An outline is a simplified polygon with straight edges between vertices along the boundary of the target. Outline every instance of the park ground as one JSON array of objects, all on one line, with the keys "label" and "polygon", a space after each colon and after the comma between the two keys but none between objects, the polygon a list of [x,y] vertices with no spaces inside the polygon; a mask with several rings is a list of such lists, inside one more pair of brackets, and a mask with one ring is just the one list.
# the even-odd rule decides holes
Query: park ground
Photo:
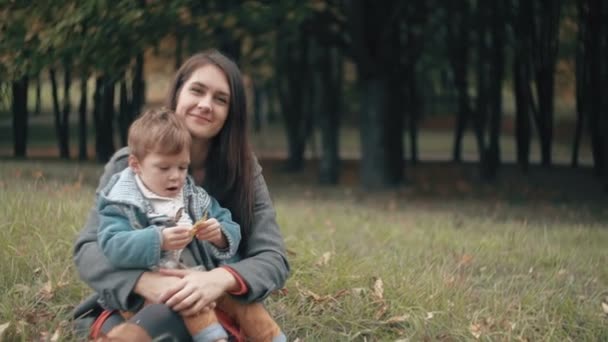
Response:
[{"label": "park ground", "polygon": [[[262,161],[285,240],[292,273],[284,289],[272,294],[266,304],[291,341],[455,341],[467,340],[530,341],[608,341],[608,225],[608,205],[589,168],[556,167],[550,170],[534,167],[525,175],[514,165],[502,167],[497,183],[479,183],[474,163],[456,165],[443,162],[427,162],[408,168],[408,185],[381,193],[368,193],[356,185],[356,161],[345,161],[341,186],[323,187],[316,184],[316,165],[310,161],[301,174],[283,174],[281,160],[268,158]],[[72,340],[68,320],[70,309],[90,292],[79,280],[71,259],[73,241],[93,203],[94,192],[101,165],[53,160],[17,161],[5,159],[0,163],[0,275],[0,339],[57,341]]]}]

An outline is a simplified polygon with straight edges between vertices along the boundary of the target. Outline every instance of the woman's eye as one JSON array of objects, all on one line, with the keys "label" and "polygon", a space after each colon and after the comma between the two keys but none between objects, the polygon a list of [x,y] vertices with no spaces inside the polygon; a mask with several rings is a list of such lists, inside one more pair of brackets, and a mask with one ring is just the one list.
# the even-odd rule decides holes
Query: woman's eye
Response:
[{"label": "woman's eye", "polygon": [[219,97],[215,99],[217,100],[217,101],[223,104],[227,104],[228,102],[228,100],[227,99],[222,97]]},{"label": "woman's eye", "polygon": [[201,94],[203,91],[201,89],[197,88],[191,88],[191,92],[195,94]]}]

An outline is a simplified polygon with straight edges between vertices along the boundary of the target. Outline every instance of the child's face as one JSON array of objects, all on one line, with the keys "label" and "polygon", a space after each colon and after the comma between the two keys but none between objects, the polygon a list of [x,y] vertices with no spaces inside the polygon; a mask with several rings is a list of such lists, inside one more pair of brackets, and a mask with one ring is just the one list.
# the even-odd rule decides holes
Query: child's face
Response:
[{"label": "child's face", "polygon": [[174,197],[179,194],[185,182],[190,162],[190,157],[188,149],[184,149],[181,153],[173,155],[165,155],[154,152],[148,153],[141,161],[132,155],[129,158],[129,165],[140,178],[147,188],[159,196],[168,197]]}]

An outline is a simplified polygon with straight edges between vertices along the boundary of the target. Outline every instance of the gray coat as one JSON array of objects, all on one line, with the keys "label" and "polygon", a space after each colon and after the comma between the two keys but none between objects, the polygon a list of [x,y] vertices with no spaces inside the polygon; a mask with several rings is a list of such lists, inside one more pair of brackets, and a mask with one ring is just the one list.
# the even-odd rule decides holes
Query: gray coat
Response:
[{"label": "gray coat", "polygon": [[[248,287],[247,293],[236,298],[246,302],[261,301],[273,291],[283,287],[289,274],[289,265],[286,257],[284,243],[276,221],[276,216],[261,169],[256,160],[252,179],[254,186],[253,224],[250,228],[245,250],[240,253],[241,261],[229,264],[243,279]],[[98,213],[94,205],[75,243],[74,260],[81,279],[99,294],[102,302],[111,307],[129,311],[137,311],[143,303],[143,298],[133,292],[134,286],[145,269],[115,269],[106,258],[97,243],[97,230],[99,223]],[[128,148],[123,148],[117,152],[106,165],[97,190],[104,188],[112,176],[127,167]],[[204,258],[195,247],[190,250],[196,262],[200,264],[204,262]]]}]

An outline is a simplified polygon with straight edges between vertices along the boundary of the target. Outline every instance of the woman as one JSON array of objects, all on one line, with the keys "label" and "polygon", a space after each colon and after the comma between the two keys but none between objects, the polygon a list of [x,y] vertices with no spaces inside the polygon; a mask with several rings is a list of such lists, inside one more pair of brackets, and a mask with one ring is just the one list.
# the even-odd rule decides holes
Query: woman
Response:
[{"label": "woman", "polygon": [[[181,270],[168,270],[156,273],[145,270],[115,270],[105,258],[97,243],[98,217],[93,209],[75,244],[74,259],[81,278],[98,293],[101,302],[110,307],[133,312],[138,311],[146,299],[151,302],[162,303],[183,315],[192,315],[213,307],[213,303],[226,292],[243,301],[250,302],[263,300],[273,291],[283,286],[289,274],[289,267],[285,253],[284,243],[275,218],[275,213],[261,169],[251,150],[247,136],[246,100],[241,74],[236,65],[222,54],[214,50],[195,55],[188,59],[177,72],[168,96],[167,106],[183,119],[193,138],[190,171],[197,184],[201,185],[225,207],[231,210],[234,220],[241,225],[242,240],[238,254],[240,261],[209,271]],[[106,166],[98,188],[105,186],[111,176],[127,167],[128,150],[122,149],[116,153]],[[200,257],[195,250],[188,249],[183,256],[185,261],[192,263],[200,262]]]}]

